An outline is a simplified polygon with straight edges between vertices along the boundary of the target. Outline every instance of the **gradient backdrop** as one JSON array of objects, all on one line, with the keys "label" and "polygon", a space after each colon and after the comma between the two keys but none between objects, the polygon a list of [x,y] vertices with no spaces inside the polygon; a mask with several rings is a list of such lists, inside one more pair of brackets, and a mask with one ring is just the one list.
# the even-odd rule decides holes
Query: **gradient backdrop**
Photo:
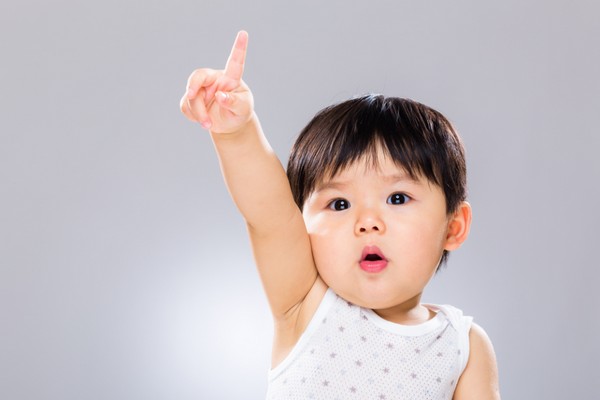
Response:
[{"label": "gradient backdrop", "polygon": [[453,121],[464,138],[468,152],[470,195],[475,217],[468,244],[451,256],[449,267],[434,279],[423,297],[426,302],[451,303],[463,309],[488,331],[497,351],[504,399],[600,399],[598,260],[600,176],[598,117],[600,110],[600,4],[596,1],[302,1],[116,1],[32,0],[0,3],[0,399],[12,400],[136,400],[259,399],[264,397],[272,331],[270,318],[242,223],[223,185],[214,151],[206,133],[180,115],[178,103],[191,70],[203,66],[222,68],[238,29],[251,33],[245,79],[252,88],[263,127],[284,163],[295,136],[316,110],[354,95],[375,92],[412,98],[439,109]]}]

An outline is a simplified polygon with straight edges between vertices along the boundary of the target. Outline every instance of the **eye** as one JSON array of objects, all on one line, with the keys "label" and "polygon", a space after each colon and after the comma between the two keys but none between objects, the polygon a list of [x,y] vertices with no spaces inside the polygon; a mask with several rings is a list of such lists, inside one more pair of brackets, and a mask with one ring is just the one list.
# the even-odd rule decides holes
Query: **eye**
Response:
[{"label": "eye", "polygon": [[393,193],[388,197],[387,202],[388,204],[399,205],[407,203],[410,199],[410,197],[403,193]]},{"label": "eye", "polygon": [[340,211],[348,209],[350,207],[350,203],[347,200],[343,199],[335,199],[328,204],[328,208],[332,209],[330,210]]}]

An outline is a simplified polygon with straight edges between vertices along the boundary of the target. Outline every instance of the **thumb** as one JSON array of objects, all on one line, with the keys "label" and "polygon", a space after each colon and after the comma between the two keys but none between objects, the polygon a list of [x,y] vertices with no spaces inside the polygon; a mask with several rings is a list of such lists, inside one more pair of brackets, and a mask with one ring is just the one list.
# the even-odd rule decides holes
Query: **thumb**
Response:
[{"label": "thumb", "polygon": [[252,109],[252,100],[251,95],[247,92],[231,92],[217,91],[215,95],[216,102],[223,108],[229,111],[235,115],[242,116],[251,113]]}]

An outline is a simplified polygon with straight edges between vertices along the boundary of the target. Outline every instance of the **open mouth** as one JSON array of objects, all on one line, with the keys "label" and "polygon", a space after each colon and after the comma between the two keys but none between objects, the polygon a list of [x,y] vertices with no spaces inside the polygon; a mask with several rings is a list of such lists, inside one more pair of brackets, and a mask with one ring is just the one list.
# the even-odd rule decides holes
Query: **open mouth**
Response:
[{"label": "open mouth", "polygon": [[381,271],[386,268],[388,262],[383,253],[377,246],[366,246],[363,250],[360,262],[359,261],[360,268],[366,272],[372,273],[376,273]]},{"label": "open mouth", "polygon": [[377,261],[382,260],[382,256],[381,258],[378,254],[367,254],[364,259],[366,261]]}]

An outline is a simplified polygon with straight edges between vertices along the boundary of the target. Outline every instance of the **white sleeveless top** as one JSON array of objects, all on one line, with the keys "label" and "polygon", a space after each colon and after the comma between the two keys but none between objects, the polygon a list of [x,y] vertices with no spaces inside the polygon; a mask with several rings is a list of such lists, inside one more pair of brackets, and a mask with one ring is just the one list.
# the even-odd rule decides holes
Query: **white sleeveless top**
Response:
[{"label": "white sleeveless top", "polygon": [[462,311],[447,305],[442,306],[424,305],[437,313],[435,317],[419,325],[401,325],[384,320],[371,310],[356,306],[342,299],[329,289],[305,331],[291,352],[283,362],[269,372],[268,400],[293,399],[321,399],[325,400],[348,399],[452,399],[457,382],[465,367],[469,356],[469,334],[472,318],[463,316]]}]

